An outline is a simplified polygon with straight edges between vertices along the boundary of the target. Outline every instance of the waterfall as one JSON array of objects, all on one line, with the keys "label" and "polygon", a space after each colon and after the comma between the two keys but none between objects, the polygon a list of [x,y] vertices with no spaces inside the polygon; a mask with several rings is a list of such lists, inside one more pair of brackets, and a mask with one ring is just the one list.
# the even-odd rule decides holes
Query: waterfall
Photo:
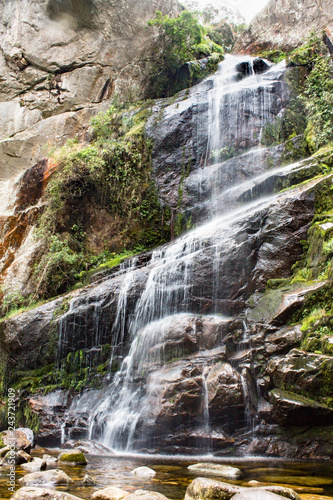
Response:
[{"label": "waterfall", "polygon": [[[260,146],[261,130],[265,124],[274,120],[282,105],[274,94],[274,84],[282,85],[280,80],[284,70],[283,63],[261,75],[252,74],[241,79],[236,65],[245,59],[237,56],[227,56],[214,77],[211,89],[198,94],[198,103],[208,99],[208,141],[204,168],[198,168],[186,178],[186,187],[200,185],[198,207],[206,217],[202,223],[170,244],[155,250],[146,271],[146,281],[133,309],[128,307],[128,294],[136,282],[137,270],[134,260],[126,270],[118,296],[116,316],[112,329],[113,345],[124,342],[126,329],[130,346],[119,370],[97,397],[91,398],[89,410],[89,438],[100,437],[104,444],[115,450],[135,450],[154,441],[157,407],[166,396],[168,383],[180,375],[178,360],[192,354],[191,348],[203,342],[195,326],[197,320],[202,322],[208,330],[221,332],[234,313],[229,304],[233,293],[232,284],[234,276],[242,283],[245,291],[249,285],[248,270],[250,260],[233,261],[233,256],[243,246],[251,259],[251,249],[244,221],[255,220],[258,213],[266,213],[272,205],[279,203],[274,193],[275,183],[300,166],[296,164],[283,167],[269,161],[272,152]],[[198,355],[193,361],[197,375],[201,421],[197,421],[198,429],[203,423],[205,432],[209,434],[210,412],[209,386],[208,378],[211,362]],[[245,425],[254,422],[249,407],[249,398],[245,372],[240,368],[240,393],[245,405]],[[96,346],[103,341],[96,313]],[[177,402],[173,396],[168,396],[167,409],[173,416],[172,409]],[[68,338],[68,329],[60,329],[60,342],[65,343]],[[243,341],[247,341],[250,334],[244,322]],[[220,351],[217,351],[215,364],[219,361]],[[252,58],[245,58],[252,68]],[[212,276],[211,282],[202,276]],[[203,275],[201,269],[210,270]],[[196,425],[194,415],[192,425]],[[226,273],[231,279],[225,279]]]}]

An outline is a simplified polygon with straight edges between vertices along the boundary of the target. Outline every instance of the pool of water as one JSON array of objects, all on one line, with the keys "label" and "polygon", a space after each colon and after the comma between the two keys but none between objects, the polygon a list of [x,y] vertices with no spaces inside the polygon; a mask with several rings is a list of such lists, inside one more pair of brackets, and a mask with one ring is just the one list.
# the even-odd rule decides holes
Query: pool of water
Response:
[{"label": "pool of water", "polygon": [[[85,466],[76,466],[60,465],[56,467],[63,470],[75,481],[66,491],[83,499],[88,499],[97,490],[109,486],[117,486],[130,492],[140,489],[157,491],[174,500],[183,499],[188,484],[197,476],[187,469],[188,465],[203,461],[209,462],[213,459],[205,457],[179,457],[143,456],[88,456],[89,463]],[[302,462],[252,458],[247,460],[229,459],[222,459],[219,463],[226,463],[240,468],[242,472],[241,480],[230,481],[212,475],[207,477],[240,485],[247,486],[249,481],[253,480],[257,481],[262,485],[266,484],[285,485],[291,487],[299,493],[303,500],[318,500],[325,497],[333,498],[333,465],[331,461],[319,462]],[[12,493],[8,491],[7,477],[8,469],[1,467],[0,472],[0,499],[7,499],[11,497]],[[140,478],[132,475],[132,469],[143,465],[149,466],[158,473],[152,478]],[[89,474],[96,482],[96,487],[82,487],[82,481],[85,474]],[[16,473],[17,489],[20,485],[18,479],[28,473],[18,466]],[[41,456],[45,451],[40,450],[31,453],[36,456]],[[59,450],[47,450],[50,454],[57,456]],[[66,489],[59,486],[59,490]]]}]

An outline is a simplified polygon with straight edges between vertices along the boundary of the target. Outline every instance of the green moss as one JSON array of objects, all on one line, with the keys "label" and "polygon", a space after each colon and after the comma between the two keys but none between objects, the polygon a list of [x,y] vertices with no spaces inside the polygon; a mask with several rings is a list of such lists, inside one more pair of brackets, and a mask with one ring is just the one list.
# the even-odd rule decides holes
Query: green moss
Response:
[{"label": "green moss", "polygon": [[78,465],[86,465],[87,461],[83,453],[81,452],[75,452],[71,453],[65,453],[61,454],[59,458],[60,462],[68,463],[72,463]]},{"label": "green moss", "polygon": [[277,279],[271,279],[267,281],[267,288],[274,289],[282,287],[280,286],[284,287],[284,286],[289,284],[290,282],[290,278],[281,278]]},{"label": "green moss", "polygon": [[69,310],[70,306],[70,304],[69,303],[72,297],[70,296],[65,298],[64,298],[60,305],[59,305],[55,311],[54,310],[53,317],[55,318],[59,317],[65,314]]},{"label": "green moss", "polygon": [[280,51],[282,50],[273,49],[269,49],[267,50],[261,51],[255,54],[257,58],[258,57],[261,57],[266,59],[276,64],[284,60],[287,56],[286,52]]}]

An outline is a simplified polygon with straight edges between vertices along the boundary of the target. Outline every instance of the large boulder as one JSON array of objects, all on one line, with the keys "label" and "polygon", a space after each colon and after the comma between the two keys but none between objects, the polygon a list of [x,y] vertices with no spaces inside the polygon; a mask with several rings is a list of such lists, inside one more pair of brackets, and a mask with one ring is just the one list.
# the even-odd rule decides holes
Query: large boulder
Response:
[{"label": "large boulder", "polygon": [[69,450],[71,451],[66,451],[61,453],[58,457],[58,461],[65,464],[70,465],[86,465],[87,461],[85,457],[83,452],[79,450]]},{"label": "large boulder", "polygon": [[248,489],[250,490],[244,490],[238,493],[234,496],[234,500],[282,500],[283,497],[274,493],[268,491],[262,490],[252,489]]},{"label": "large boulder", "polygon": [[185,496],[185,500],[197,500],[201,499],[210,500],[228,500],[238,493],[242,491],[241,487],[235,485],[213,480],[214,479],[202,478],[200,477],[191,482],[187,488]]},{"label": "large boulder", "polygon": [[137,490],[134,492],[127,496],[126,497],[127,500],[169,500],[163,494],[153,491],[141,490]]},{"label": "large boulder", "polygon": [[228,500],[231,498],[240,498],[240,500],[246,500],[247,498],[250,500],[255,499],[257,494],[257,498],[264,500],[272,500],[280,498],[287,498],[290,500],[301,500],[299,495],[290,488],[279,486],[265,486],[258,488],[252,488],[242,487],[206,478],[196,478],[187,488],[185,496],[185,500],[211,500],[215,499]]},{"label": "large boulder", "polygon": [[20,430],[16,430],[12,431],[7,430],[2,432],[0,436],[5,446],[14,446],[15,450],[23,450],[29,452],[32,445],[32,441],[27,437],[26,433]]},{"label": "large boulder", "polygon": [[32,487],[24,487],[17,490],[11,498],[13,500],[81,500],[80,498],[72,495],[68,493],[61,491],[57,491],[53,489],[42,488],[40,487],[36,488]]},{"label": "large boulder", "polygon": [[156,472],[152,469],[148,467],[144,466],[142,466],[134,469],[132,472],[133,475],[141,477],[152,477],[156,475]]},{"label": "large boulder", "polygon": [[64,472],[60,470],[55,469],[47,471],[39,472],[34,472],[26,475],[20,479],[19,478],[19,483],[25,486],[48,486],[53,485],[51,486],[63,485],[67,486],[74,481]]},{"label": "large boulder", "polygon": [[38,472],[46,469],[48,465],[47,461],[38,457],[34,457],[29,463],[26,463],[22,464],[22,468],[31,473]]}]

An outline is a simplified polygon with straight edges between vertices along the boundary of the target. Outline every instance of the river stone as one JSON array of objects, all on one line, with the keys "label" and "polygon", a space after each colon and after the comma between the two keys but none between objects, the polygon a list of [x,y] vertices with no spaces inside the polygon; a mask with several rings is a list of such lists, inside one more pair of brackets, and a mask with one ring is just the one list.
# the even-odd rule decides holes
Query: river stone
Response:
[{"label": "river stone", "polygon": [[30,455],[21,450],[17,451],[12,450],[8,451],[4,458],[4,464],[7,464],[12,465],[14,461],[15,465],[20,465],[25,464],[31,460],[31,459]]},{"label": "river stone", "polygon": [[92,477],[86,474],[84,477],[82,482],[83,486],[95,486],[96,484],[96,483]]},{"label": "river stone", "polygon": [[101,490],[96,491],[92,496],[92,500],[120,500],[125,497],[129,495],[129,493],[115,486],[111,486]]},{"label": "river stone", "polygon": [[192,472],[200,474],[211,474],[217,476],[221,476],[228,479],[238,479],[241,475],[240,469],[234,467],[223,465],[212,463],[200,463],[192,465],[187,468]]},{"label": "river stone", "polygon": [[263,486],[255,488],[257,490],[265,490],[269,492],[274,493],[277,495],[287,498],[291,500],[301,500],[301,498],[292,488],[284,487],[285,486],[271,485],[273,486],[267,485],[269,486]]},{"label": "river stone", "polygon": [[32,443],[27,437],[25,433],[19,430],[11,431],[7,430],[2,432],[0,436],[2,437],[3,442],[6,446],[10,446],[15,443],[15,449],[17,450],[21,450],[30,451],[32,444]]},{"label": "river stone", "polygon": [[45,460],[47,464],[47,466],[51,466],[58,462],[58,460],[57,458],[52,456],[48,454],[44,454],[43,456],[43,460]]},{"label": "river stone", "polygon": [[185,496],[185,500],[200,500],[204,499],[208,500],[212,499],[217,500],[228,500],[238,493],[240,493],[243,489],[241,487],[218,481],[206,478],[196,478],[187,488]]},{"label": "river stone", "polygon": [[169,500],[162,494],[157,492],[144,490],[136,490],[135,492],[131,494],[126,497],[126,500]]},{"label": "river stone", "polygon": [[43,471],[46,470],[47,466],[48,465],[46,460],[38,457],[34,457],[29,463],[23,464],[22,463],[22,468],[32,473],[33,472]]},{"label": "river stone", "polygon": [[233,498],[235,500],[281,500],[282,498],[281,496],[263,489],[262,490],[254,488],[249,488],[251,489],[245,489],[242,491],[236,494]]},{"label": "river stone", "polygon": [[6,446],[0,449],[0,458],[4,457],[10,450],[9,446]]},{"label": "river stone", "polygon": [[16,491],[14,495],[11,498],[11,500],[39,500],[37,499],[44,500],[82,500],[78,497],[74,496],[65,492],[53,490],[53,489],[40,488],[28,487],[23,487]]},{"label": "river stone", "polygon": [[58,460],[60,463],[64,463],[70,465],[86,465],[87,461],[82,451],[76,450],[72,450],[64,453],[62,453],[58,456]]},{"label": "river stone", "polygon": [[137,476],[144,477],[151,477],[156,475],[156,472],[148,467],[144,466],[140,466],[142,467],[135,468],[132,472],[132,474]]},{"label": "river stone", "polygon": [[20,483],[26,486],[41,485],[49,486],[62,485],[68,485],[74,481],[64,472],[55,468],[54,470],[39,472],[35,472],[27,475],[19,479],[19,484]]}]

